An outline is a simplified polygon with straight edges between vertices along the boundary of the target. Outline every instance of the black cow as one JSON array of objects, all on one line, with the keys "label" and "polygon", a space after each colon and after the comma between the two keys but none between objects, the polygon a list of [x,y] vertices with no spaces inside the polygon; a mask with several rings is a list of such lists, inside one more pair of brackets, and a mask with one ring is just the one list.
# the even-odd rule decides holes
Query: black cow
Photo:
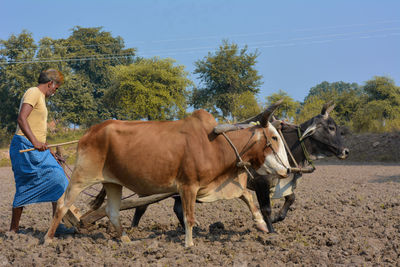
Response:
[{"label": "black cow", "polygon": [[[326,157],[335,156],[340,159],[346,159],[350,151],[343,146],[342,137],[343,132],[341,128],[337,126],[335,122],[329,115],[335,106],[328,103],[324,105],[320,114],[314,117],[298,126],[292,124],[280,123],[282,133],[293,156],[299,167],[303,167],[312,162],[309,161]],[[248,179],[248,187],[256,192],[261,211],[266,222],[269,232],[275,232],[272,223],[284,220],[288,210],[295,200],[295,193],[285,196],[285,203],[279,212],[273,217],[271,217],[271,190],[279,182],[279,178],[273,175],[261,176],[254,173],[254,179]],[[175,197],[174,211],[179,220],[181,225],[184,226],[181,202],[179,195]],[[137,226],[141,218],[147,209],[147,205],[137,208],[132,222],[133,227]],[[295,187],[296,181],[302,174],[291,174],[293,179],[292,183]],[[258,115],[252,118],[241,123],[248,123],[251,121],[258,121]],[[291,166],[295,166],[292,157],[288,156]]]},{"label": "black cow", "polygon": [[[334,106],[327,103],[322,109],[321,114],[314,117],[298,126],[291,124],[281,123],[280,127],[283,135],[292,154],[299,167],[303,167],[309,164],[313,165],[311,161],[327,157],[334,156],[340,159],[346,159],[349,154],[349,150],[343,146],[342,136],[344,133],[343,129],[336,125],[335,121],[328,114],[333,110]],[[295,196],[294,192],[286,196],[284,205],[281,209],[275,216],[271,216],[272,211],[271,206],[271,189],[274,188],[279,181],[279,178],[273,175],[263,176],[256,175],[255,178],[248,181],[248,187],[256,192],[257,198],[265,221],[270,232],[275,232],[271,224],[273,223],[284,220],[289,209],[295,200]],[[293,180],[292,182],[294,190],[296,184],[296,180],[301,177],[300,173],[291,174]],[[295,164],[290,156],[288,156],[291,167]]]}]

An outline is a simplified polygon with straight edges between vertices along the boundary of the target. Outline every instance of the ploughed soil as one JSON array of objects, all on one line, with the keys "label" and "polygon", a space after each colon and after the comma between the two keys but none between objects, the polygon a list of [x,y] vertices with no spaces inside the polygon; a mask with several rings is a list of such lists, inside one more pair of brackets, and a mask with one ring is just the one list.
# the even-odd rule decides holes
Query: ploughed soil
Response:
[{"label": "ploughed soil", "polygon": [[[81,229],[80,233],[72,235],[60,235],[49,246],[41,243],[49,225],[51,213],[51,203],[30,205],[24,209],[20,225],[22,230],[17,234],[8,232],[11,215],[11,205],[15,191],[12,170],[8,167],[0,168],[0,266],[192,266],[292,266],[296,265],[311,266],[400,266],[400,164],[378,163],[363,164],[342,161],[340,162],[320,162],[315,173],[305,175],[300,179],[296,192],[297,199],[284,221],[274,224],[278,234],[263,233],[255,229],[249,210],[242,201],[237,199],[200,204],[196,204],[196,218],[199,224],[194,229],[194,247],[184,248],[184,230],[180,227],[172,209],[173,199],[168,199],[149,207],[138,228],[130,228],[134,210],[121,211],[121,220],[132,242],[124,243],[115,238],[113,230],[108,224],[108,219],[102,219],[88,229]],[[87,201],[92,198],[82,193],[76,206],[85,211]],[[283,201],[277,200],[273,203],[275,211],[282,205]],[[87,193],[96,194],[93,189]],[[129,190],[123,195],[129,195]]]}]

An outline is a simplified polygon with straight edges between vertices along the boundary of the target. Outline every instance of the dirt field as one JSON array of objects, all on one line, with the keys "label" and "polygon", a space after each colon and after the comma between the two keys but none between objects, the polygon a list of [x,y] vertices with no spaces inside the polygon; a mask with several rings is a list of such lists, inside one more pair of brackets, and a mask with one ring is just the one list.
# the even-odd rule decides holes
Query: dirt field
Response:
[{"label": "dirt field", "polygon": [[[40,244],[49,225],[51,204],[47,203],[32,205],[25,208],[21,221],[21,233],[17,234],[7,232],[11,216],[11,204],[15,190],[11,168],[0,168],[0,179],[2,183],[0,198],[0,266],[65,266],[69,265],[78,266],[210,266],[289,266],[297,265],[314,266],[331,266],[335,265],[354,266],[400,266],[400,166],[393,164],[376,164],[358,165],[347,162],[341,162],[341,166],[335,163],[325,163],[318,165],[315,173],[302,176],[297,189],[297,199],[285,221],[276,224],[275,228],[280,234],[266,234],[255,230],[249,211],[239,199],[196,205],[196,213],[199,224],[194,231],[195,247],[184,249],[184,230],[180,228],[172,210],[173,201],[169,199],[150,207],[137,229],[129,229],[133,211],[121,211],[122,223],[127,229],[132,242],[127,244],[120,242],[113,237],[113,231],[109,230],[108,219],[103,219],[90,229],[74,235],[58,237],[53,244],[47,246]],[[82,194],[78,206],[84,209],[88,196]],[[274,208],[281,206],[283,201],[275,201]]]}]

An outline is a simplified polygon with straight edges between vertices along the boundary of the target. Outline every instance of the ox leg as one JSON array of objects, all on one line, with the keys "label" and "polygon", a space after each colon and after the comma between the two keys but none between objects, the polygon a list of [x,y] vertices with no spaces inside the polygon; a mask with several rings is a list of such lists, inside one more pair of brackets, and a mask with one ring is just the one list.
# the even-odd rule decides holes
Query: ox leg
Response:
[{"label": "ox leg", "polygon": [[107,197],[106,213],[115,229],[117,233],[117,237],[122,238],[120,239],[124,242],[130,242],[130,240],[128,236],[123,232],[122,227],[120,220],[119,214],[120,214],[121,199],[122,193],[122,186],[117,184],[109,183],[105,183],[104,186],[106,191]]},{"label": "ox leg", "polygon": [[75,180],[71,178],[71,181],[64,193],[57,202],[57,206],[55,214],[51,220],[50,227],[44,238],[45,243],[50,243],[54,236],[56,230],[60,222],[69,209],[76,200],[80,193],[86,188],[94,184],[85,184],[73,182]]},{"label": "ox leg", "polygon": [[182,206],[182,202],[180,196],[176,196],[175,198],[174,196],[175,203],[174,201],[174,206],[173,208],[174,212],[178,219],[182,228],[185,228],[184,217]]},{"label": "ox leg", "polygon": [[131,227],[137,227],[140,221],[140,220],[144,214],[147,209],[148,205],[144,205],[136,208],[135,211],[134,217],[132,221]]},{"label": "ox leg", "polygon": [[195,206],[197,191],[198,189],[193,187],[187,186],[183,186],[180,193],[182,204],[184,216],[185,234],[185,247],[189,247],[194,245],[192,237],[192,233],[193,227],[195,224],[195,215],[194,217]]},{"label": "ox leg", "polygon": [[267,226],[259,210],[254,203],[252,195],[248,190],[244,190],[243,193],[243,195],[239,198],[242,200],[246,203],[252,214],[252,217],[256,224],[256,227],[260,230],[266,232],[268,232]]},{"label": "ox leg", "polygon": [[294,203],[295,199],[295,195],[293,192],[291,195],[285,196],[285,201],[283,206],[280,210],[272,219],[272,223],[275,223],[284,220],[291,205]]},{"label": "ox leg", "polygon": [[256,184],[255,188],[256,194],[263,217],[267,224],[268,230],[271,233],[275,233],[275,231],[272,225],[271,213],[272,213],[270,194],[270,186],[269,182],[265,179],[261,178],[256,180]]}]

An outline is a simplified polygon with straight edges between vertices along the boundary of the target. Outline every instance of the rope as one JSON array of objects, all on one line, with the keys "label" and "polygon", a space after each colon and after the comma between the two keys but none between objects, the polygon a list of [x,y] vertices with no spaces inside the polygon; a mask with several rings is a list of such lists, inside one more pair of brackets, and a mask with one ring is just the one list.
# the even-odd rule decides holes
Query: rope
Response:
[{"label": "rope", "polygon": [[278,133],[279,133],[284,144],[287,152],[290,156],[296,167],[297,168],[299,167],[298,164],[293,155],[291,152],[290,148],[289,148],[287,143],[285,139],[281,130],[282,129],[278,129]]},{"label": "rope", "polygon": [[237,164],[237,167],[242,167],[246,170],[247,174],[252,178],[250,179],[254,179],[254,177],[248,169],[247,166],[248,166],[252,165],[248,162],[244,162],[241,157],[239,153],[236,148],[232,142],[224,132],[222,132],[222,134],[226,139],[228,142],[232,147],[239,161]]},{"label": "rope", "polygon": [[301,140],[301,132],[300,127],[296,128],[298,129],[298,135],[299,141],[303,150],[303,152],[305,156],[308,163],[312,166],[314,170],[316,169],[314,165],[312,159],[311,161],[310,155],[307,150],[304,144],[304,140]]}]

